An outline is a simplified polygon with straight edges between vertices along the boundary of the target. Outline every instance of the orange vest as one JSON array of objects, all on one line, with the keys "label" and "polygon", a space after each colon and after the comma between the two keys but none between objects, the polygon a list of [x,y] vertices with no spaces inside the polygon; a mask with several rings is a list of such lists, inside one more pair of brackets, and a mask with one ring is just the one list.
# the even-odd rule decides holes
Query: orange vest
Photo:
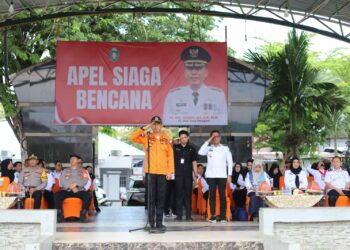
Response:
[{"label": "orange vest", "polygon": [[[149,136],[150,140],[150,172],[152,174],[160,174],[164,175],[169,174],[174,174],[174,158],[172,145],[169,136],[163,133],[160,133],[157,135],[151,132]],[[145,173],[148,173],[148,155],[147,149],[148,143],[148,136],[145,131],[140,128],[138,128],[129,138],[131,142],[142,144],[145,152]]]}]

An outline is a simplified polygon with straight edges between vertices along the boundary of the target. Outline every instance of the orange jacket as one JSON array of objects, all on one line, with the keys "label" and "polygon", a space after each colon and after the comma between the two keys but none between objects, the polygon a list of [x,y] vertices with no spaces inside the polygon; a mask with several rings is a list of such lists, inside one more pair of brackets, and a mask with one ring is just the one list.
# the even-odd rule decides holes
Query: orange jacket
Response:
[{"label": "orange jacket", "polygon": [[[150,174],[160,174],[164,175],[169,174],[174,174],[174,158],[172,145],[169,136],[161,132],[158,136],[152,132],[149,134],[150,140]],[[148,154],[147,150],[148,142],[148,136],[145,131],[144,131],[139,127],[129,138],[132,142],[142,144],[145,152],[145,173],[148,173]]]}]

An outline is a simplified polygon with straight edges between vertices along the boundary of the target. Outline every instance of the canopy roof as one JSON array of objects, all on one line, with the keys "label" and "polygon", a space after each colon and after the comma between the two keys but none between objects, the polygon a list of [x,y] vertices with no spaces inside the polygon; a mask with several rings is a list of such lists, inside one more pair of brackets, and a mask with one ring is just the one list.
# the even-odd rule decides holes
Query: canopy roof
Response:
[{"label": "canopy roof", "polygon": [[[94,15],[110,13],[181,13],[198,14],[245,19],[278,24],[293,27],[318,33],[345,41],[350,43],[350,0],[242,0],[226,0],[222,1],[214,0],[185,1],[181,0],[159,1],[141,1],[127,0],[123,1],[109,0],[2,0],[0,3],[0,28],[3,27],[47,19],[58,18],[81,15]],[[13,2],[14,12],[9,14],[10,3]],[[21,17],[23,12],[31,13],[30,18],[26,17]],[[80,6],[81,10],[71,9],[75,6]]]}]

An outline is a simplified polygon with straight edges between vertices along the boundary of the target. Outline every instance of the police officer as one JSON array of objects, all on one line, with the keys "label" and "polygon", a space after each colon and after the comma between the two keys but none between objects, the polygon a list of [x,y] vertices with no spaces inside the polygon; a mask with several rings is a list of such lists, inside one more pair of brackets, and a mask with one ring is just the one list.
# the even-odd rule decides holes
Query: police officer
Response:
[{"label": "police officer", "polygon": [[174,152],[175,168],[175,182],[176,192],[175,190],[176,198],[176,207],[177,215],[176,220],[182,220],[183,210],[183,204],[185,204],[186,218],[187,221],[192,221],[191,215],[192,205],[192,191],[193,175],[197,180],[197,167],[198,155],[196,151],[189,143],[189,133],[182,129],[179,133],[180,143],[173,147]]},{"label": "police officer", "polygon": [[[159,116],[155,116],[151,119],[151,123],[136,130],[130,137],[131,142],[142,144],[146,155],[145,166],[145,173],[150,176],[147,176],[150,198],[150,206],[148,209],[149,214],[148,215],[151,228],[150,233],[158,233],[166,231],[166,227],[162,224],[163,220],[164,207],[166,192],[166,186],[167,180],[170,180],[174,171],[174,161],[173,150],[169,136],[166,133],[162,132],[162,121]],[[149,151],[149,158],[148,155],[148,140],[150,144]],[[148,161],[150,162],[150,166],[148,166]]]},{"label": "police officer", "polygon": [[[225,94],[222,89],[206,85],[204,82],[208,74],[207,64],[211,61],[211,56],[204,48],[197,46],[191,46],[184,50],[181,55],[181,59],[184,63],[184,76],[187,82],[187,86],[179,87],[170,90],[166,98],[164,105],[164,112],[163,116],[165,125],[186,125],[191,124],[204,125],[202,124],[211,125],[227,125],[227,106]],[[211,116],[208,118],[203,118],[203,116]]]},{"label": "police officer", "polygon": [[63,222],[63,217],[62,204],[64,199],[72,197],[78,198],[82,200],[82,208],[80,214],[80,222],[87,222],[85,215],[88,210],[91,200],[92,195],[89,190],[91,182],[88,172],[82,167],[80,162],[81,158],[78,154],[70,154],[70,167],[63,170],[60,179],[60,184],[61,190],[55,193],[54,197],[57,210],[57,218],[58,222]]},{"label": "police officer", "polygon": [[25,188],[26,196],[27,197],[28,197],[32,196],[34,200],[34,209],[40,209],[41,205],[42,194],[42,190],[44,190],[47,184],[47,176],[46,172],[43,168],[38,166],[38,158],[33,153],[28,159],[28,166],[23,168],[19,176],[19,185]]}]

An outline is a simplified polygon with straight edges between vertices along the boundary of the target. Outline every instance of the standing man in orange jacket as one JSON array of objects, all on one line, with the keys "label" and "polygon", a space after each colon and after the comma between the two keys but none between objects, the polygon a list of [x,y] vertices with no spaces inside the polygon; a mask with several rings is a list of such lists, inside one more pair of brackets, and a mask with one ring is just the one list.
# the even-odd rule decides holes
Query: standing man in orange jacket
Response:
[{"label": "standing man in orange jacket", "polygon": [[[162,121],[159,116],[155,116],[151,119],[151,123],[143,127],[137,129],[130,137],[131,142],[142,144],[146,155],[145,162],[145,173],[151,175],[146,179],[149,180],[150,196],[149,218],[150,225],[153,232],[156,230],[160,232],[165,232],[166,228],[163,224],[164,205],[166,196],[166,186],[167,180],[170,180],[172,175],[174,172],[174,158],[171,140],[168,135],[162,132]],[[150,147],[148,156],[148,137]],[[150,168],[148,165],[150,162]]]}]

